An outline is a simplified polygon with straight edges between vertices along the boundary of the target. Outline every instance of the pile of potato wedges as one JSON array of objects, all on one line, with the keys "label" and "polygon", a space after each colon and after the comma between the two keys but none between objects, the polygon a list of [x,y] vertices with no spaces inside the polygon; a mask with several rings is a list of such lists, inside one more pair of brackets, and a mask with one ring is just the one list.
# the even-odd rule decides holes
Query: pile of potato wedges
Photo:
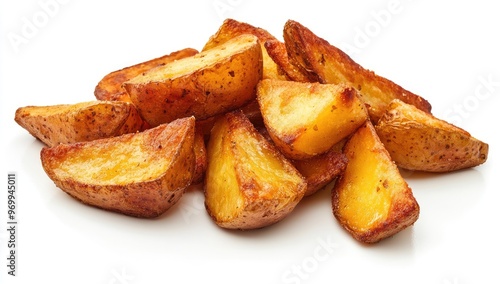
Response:
[{"label": "pile of potato wedges", "polygon": [[97,82],[93,99],[72,105],[28,106],[17,108],[14,121],[46,145],[41,150],[41,163],[49,178],[66,193],[88,205],[140,218],[154,218],[164,213],[176,203],[191,184],[202,184],[207,212],[215,223],[222,228],[247,230],[269,226],[287,217],[301,200],[331,185],[332,212],[340,224],[357,240],[364,243],[374,243],[391,236],[414,224],[419,217],[420,207],[399,169],[443,173],[478,166],[487,160],[489,145],[473,137],[466,131],[432,115],[430,103],[422,97],[359,65],[346,54],[296,21],[290,20],[284,24],[282,41],[264,29],[227,18],[200,50],[188,48],[111,72]]}]

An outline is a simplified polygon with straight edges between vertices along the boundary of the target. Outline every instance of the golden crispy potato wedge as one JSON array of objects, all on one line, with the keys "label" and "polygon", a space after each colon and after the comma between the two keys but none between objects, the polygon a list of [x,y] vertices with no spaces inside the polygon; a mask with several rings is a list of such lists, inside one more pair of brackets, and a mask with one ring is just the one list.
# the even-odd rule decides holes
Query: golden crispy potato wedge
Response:
[{"label": "golden crispy potato wedge", "polygon": [[193,147],[195,132],[195,122],[193,117],[178,120],[139,133],[127,134],[118,137],[71,144],[63,144],[50,148],[44,147],[41,152],[41,159],[44,170],[56,185],[71,196],[86,204],[132,216],[150,218],[159,216],[177,202],[192,181],[195,164],[195,157],[193,153]]},{"label": "golden crispy potato wedge", "polygon": [[61,143],[69,143],[86,141],[117,136],[138,131],[143,128],[143,121],[139,115],[134,105],[130,103],[119,101],[90,101],[73,104],[68,104],[45,106],[31,106],[21,107],[16,110],[15,117],[15,121],[35,137],[40,140],[48,146],[54,146]]},{"label": "golden crispy potato wedge", "polygon": [[362,99],[368,106],[368,110],[371,118],[374,123],[382,116],[388,105],[394,99],[399,99],[407,103],[411,104],[424,111],[430,113],[431,109],[430,103],[423,98],[403,88],[395,83],[364,68],[352,60],[348,55],[325,40],[315,35],[312,31],[295,21],[290,20],[286,22],[284,29],[284,40],[291,62],[299,68],[308,73],[310,80],[325,83],[339,84],[344,83],[356,89],[360,92]]},{"label": "golden crispy potato wedge", "polygon": [[183,58],[195,55],[198,51],[191,48],[186,48],[181,50],[153,59],[109,73],[100,80],[95,88],[94,95],[99,100],[122,101],[131,102],[128,94],[121,84],[153,68],[164,65],[173,61]]},{"label": "golden crispy potato wedge", "polygon": [[272,80],[266,79],[259,83],[257,89],[257,96],[265,125],[277,147],[290,159],[306,159],[327,152],[332,146],[352,133],[369,118],[365,106],[358,96],[357,90],[341,85]]},{"label": "golden crispy potato wedge", "polygon": [[286,74],[288,80],[300,82],[315,82],[315,80],[310,79],[307,72],[302,69],[297,67],[290,62],[285,43],[278,40],[268,40],[264,43],[264,47],[269,56],[275,63],[278,67],[280,71],[279,73],[283,73]]},{"label": "golden crispy potato wedge", "polygon": [[[307,188],[304,196],[310,196],[323,188],[332,182],[344,171],[347,166],[348,160],[346,156],[342,153],[342,149],[336,145],[326,153],[304,160],[291,160],[292,163],[296,168],[305,178],[307,182]],[[344,140],[336,144],[343,145]]]},{"label": "golden crispy potato wedge", "polygon": [[399,167],[411,170],[434,172],[448,172],[477,166],[487,161],[489,145],[471,136],[467,131],[435,117],[399,100],[394,100],[375,127],[378,134],[392,158]]},{"label": "golden crispy potato wedge", "polygon": [[257,36],[246,34],[231,39],[220,45],[187,58],[180,59],[159,67],[155,68],[124,83],[124,87],[130,95],[131,101],[135,104],[144,120],[152,126],[171,121],[181,117],[194,116],[198,119],[204,119],[236,109],[249,102],[255,98],[256,86],[262,77],[262,52]]},{"label": "golden crispy potato wedge", "polygon": [[207,148],[208,160],[204,189],[205,195],[205,204],[208,212],[218,226],[231,229],[252,229],[264,227],[275,223],[286,217],[303,197],[306,187],[306,181],[283,155],[257,131],[245,115],[240,111],[235,111],[227,114],[218,119],[213,128]]},{"label": "golden crispy potato wedge", "polygon": [[263,65],[263,78],[278,79],[284,80],[288,79],[285,75],[269,55],[264,47],[264,43],[269,40],[276,40],[276,38],[266,30],[261,28],[256,27],[249,24],[232,19],[226,19],[215,34],[211,36],[203,48],[202,51],[208,50],[225,42],[237,36],[245,34],[252,34],[258,38],[261,46]]},{"label": "golden crispy potato wedge", "polygon": [[367,121],[364,125],[359,128],[348,140],[343,150],[349,161],[345,171],[336,182],[332,191],[332,203],[333,213],[343,227],[357,240],[367,243],[374,243],[393,235],[413,224],[418,219],[420,208],[413,195],[412,191],[401,175],[398,168],[378,137],[371,122]]}]

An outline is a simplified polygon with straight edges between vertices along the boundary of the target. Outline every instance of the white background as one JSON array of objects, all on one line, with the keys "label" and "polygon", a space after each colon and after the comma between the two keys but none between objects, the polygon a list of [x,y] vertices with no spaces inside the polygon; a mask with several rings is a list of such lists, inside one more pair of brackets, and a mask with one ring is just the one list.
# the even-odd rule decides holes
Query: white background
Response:
[{"label": "white background", "polygon": [[[0,55],[1,175],[4,179],[1,196],[0,267],[0,283],[193,283],[197,282],[244,283],[429,283],[441,284],[499,283],[498,262],[500,247],[498,236],[500,189],[494,178],[498,177],[498,108],[500,89],[500,64],[498,32],[500,17],[496,1],[412,1],[408,0],[346,1],[281,1],[219,0],[191,1],[121,1],[32,0],[28,1],[2,1],[0,9]],[[421,216],[413,227],[375,245],[367,246],[354,241],[337,223],[331,212],[329,190],[324,191],[302,201],[293,213],[280,223],[262,230],[238,232],[219,229],[206,215],[201,191],[189,191],[174,208],[156,220],[143,220],[103,211],[80,204],[54,186],[41,167],[39,152],[43,146],[13,121],[16,108],[29,105],[47,105],[94,100],[93,91],[98,81],[109,72],[187,47],[200,49],[227,16],[266,29],[282,40],[282,26],[288,18],[298,21],[331,43],[344,49],[360,64],[422,96],[430,101],[435,115],[459,125],[491,146],[488,162],[477,168],[446,174],[404,173],[421,207]],[[17,172],[18,182],[17,196],[18,244],[16,278],[7,274],[7,172]]]}]

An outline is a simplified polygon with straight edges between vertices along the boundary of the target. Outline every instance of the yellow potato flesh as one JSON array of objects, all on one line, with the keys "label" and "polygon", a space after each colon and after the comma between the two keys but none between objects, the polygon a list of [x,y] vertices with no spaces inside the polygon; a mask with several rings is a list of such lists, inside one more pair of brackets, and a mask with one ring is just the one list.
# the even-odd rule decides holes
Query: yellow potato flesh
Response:
[{"label": "yellow potato flesh", "polygon": [[[223,134],[229,131],[227,125],[219,123],[215,125],[212,131],[212,135],[207,151],[209,161],[206,176],[206,185],[216,185],[218,188],[207,187],[206,204],[213,204],[214,209],[213,213],[217,219],[223,222],[230,220],[242,210],[244,209],[244,199],[242,194],[239,189],[236,177],[234,161],[232,157],[231,149],[224,144]],[[234,211],[235,204],[240,210],[236,212]]]},{"label": "yellow potato flesh", "polygon": [[[59,168],[53,170],[63,179],[67,177],[78,176],[80,182],[84,183],[101,185],[112,184],[117,185],[129,183],[134,180],[148,181],[156,178],[166,170],[171,162],[172,156],[164,156],[158,157],[156,152],[144,150],[136,151],[144,142],[141,138],[133,137],[129,143],[125,144],[108,144],[107,147],[84,147],[78,156],[72,156],[62,162]],[[153,168],[150,163],[161,158],[161,162],[156,162]]]},{"label": "yellow potato flesh", "polygon": [[159,66],[152,70],[153,72],[149,72],[147,76],[137,76],[127,82],[129,84],[136,84],[145,83],[153,81],[162,81],[166,79],[174,79],[188,75],[198,70],[209,67],[229,59],[234,56],[234,52],[243,52],[255,44],[255,39],[252,37],[247,37],[243,40],[237,41],[229,41],[222,45],[214,47],[212,49],[184,58],[171,62],[163,66]]},{"label": "yellow potato flesh", "polygon": [[[349,216],[349,225],[361,231],[366,230],[376,223],[385,220],[391,204],[391,194],[390,189],[384,186],[384,182],[379,179],[379,175],[374,173],[383,173],[388,171],[387,165],[380,162],[368,147],[373,145],[358,144],[359,152],[354,156],[349,156],[348,170],[344,173],[344,178],[351,181],[341,193],[339,203],[344,203],[348,206],[341,207],[339,213],[344,216]],[[354,167],[356,171],[349,170]]]},{"label": "yellow potato flesh", "polygon": [[411,190],[402,176],[378,137],[371,122],[367,122],[353,134],[344,147],[343,151],[349,161],[343,174],[334,187],[332,194],[332,202],[334,215],[346,230],[350,232],[357,240],[368,243],[373,243],[393,235],[411,225],[419,218],[419,206],[415,199]]},{"label": "yellow potato flesh", "polygon": [[[282,161],[278,159],[274,153],[265,148],[261,147],[261,145],[255,142],[255,138],[246,131],[240,130],[236,139],[237,143],[239,157],[238,163],[248,169],[251,169],[251,174],[258,178],[260,189],[257,193],[260,198],[285,198],[293,196],[293,190],[295,185],[301,182],[301,180],[296,174],[292,174],[284,169]],[[248,151],[249,149],[253,149],[253,151]]]},{"label": "yellow potato flesh", "polygon": [[205,177],[205,199],[208,212],[220,227],[235,229],[250,229],[263,227],[279,221],[291,211],[304,195],[306,186],[306,182],[300,174],[254,127],[242,112],[232,112],[218,119],[214,126],[208,145],[208,166]]},{"label": "yellow potato flesh", "polygon": [[271,136],[275,142],[288,157],[294,159],[302,159],[310,157],[326,152],[335,144],[356,130],[368,117],[364,104],[359,98],[355,90],[341,85],[332,85],[313,83],[288,82],[273,80],[264,80],[259,83],[257,95],[263,118]]}]

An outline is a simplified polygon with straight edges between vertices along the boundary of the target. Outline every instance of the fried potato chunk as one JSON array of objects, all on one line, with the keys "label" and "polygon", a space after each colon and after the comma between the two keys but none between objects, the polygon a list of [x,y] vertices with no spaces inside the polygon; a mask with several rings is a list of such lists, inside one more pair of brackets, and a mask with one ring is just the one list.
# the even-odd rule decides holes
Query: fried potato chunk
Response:
[{"label": "fried potato chunk", "polygon": [[183,58],[195,55],[198,51],[191,48],[186,48],[181,50],[156,58],[114,71],[106,75],[100,80],[95,88],[94,93],[95,97],[99,100],[120,101],[124,101],[131,102],[129,95],[123,87],[122,84],[127,81],[153,68],[164,65],[173,61]]},{"label": "fried potato chunk", "polygon": [[247,23],[228,18],[223,23],[215,34],[211,36],[203,48],[202,51],[208,50],[225,42],[237,36],[245,34],[251,34],[257,37],[261,46],[263,65],[263,78],[286,80],[289,78],[286,76],[269,55],[264,45],[265,42],[271,40],[277,40],[274,36],[265,29],[253,26]]},{"label": "fried potato chunk", "polygon": [[137,217],[150,218],[156,217],[162,214],[178,201],[192,181],[195,167],[195,156],[193,152],[193,147],[195,131],[195,117],[181,119],[141,132],[110,138],[70,144],[61,144],[52,148],[44,147],[41,152],[41,159],[44,170],[59,188],[73,197],[88,205]]},{"label": "fried potato chunk", "polygon": [[218,226],[230,229],[254,229],[264,227],[275,223],[286,217],[295,207],[304,195],[306,187],[306,181],[283,155],[257,131],[245,115],[240,111],[235,111],[227,114],[218,119],[213,128],[207,148],[208,158],[208,165],[205,177],[204,193],[207,211]]},{"label": "fried potato chunk", "polygon": [[375,128],[381,140],[397,165],[404,169],[431,172],[448,172],[477,166],[487,161],[489,145],[473,137],[466,131],[445,121],[435,117],[399,100],[395,100],[389,104],[389,108],[376,125]]},{"label": "fried potato chunk", "polygon": [[430,103],[423,98],[403,88],[399,85],[364,68],[351,59],[347,54],[315,34],[310,30],[297,22],[290,20],[284,25],[284,40],[291,62],[308,74],[311,81],[317,81],[323,83],[337,84],[344,83],[356,89],[360,92],[363,101],[367,104],[370,117],[375,124],[381,116],[382,116],[388,105],[393,99],[399,99],[407,103],[411,104],[424,111],[430,113],[431,109]]},{"label": "fried potato chunk", "polygon": [[343,227],[357,240],[367,243],[374,243],[393,235],[413,224],[418,219],[420,208],[413,195],[412,191],[400,174],[399,169],[391,159],[389,154],[378,137],[371,122],[367,121],[364,125],[359,128],[348,140],[343,150],[349,161],[344,172],[337,181],[332,191],[332,203],[333,213]]},{"label": "fried potato chunk", "polygon": [[272,80],[262,80],[259,84],[257,90],[257,97],[265,125],[269,132],[270,136],[280,150],[290,159],[306,159],[327,152],[332,146],[352,133],[369,118],[365,106],[358,96],[357,91],[352,88],[340,85]]},{"label": "fried potato chunk", "polygon": [[204,119],[236,109],[249,102],[255,98],[256,86],[262,77],[262,53],[258,38],[252,35],[246,34],[231,39],[220,45],[187,58],[180,59],[159,67],[155,68],[124,83],[124,87],[130,95],[131,101],[135,104],[144,120],[153,127],[183,117],[194,116],[198,119]]},{"label": "fried potato chunk", "polygon": [[35,137],[44,143],[48,146],[54,146],[61,143],[69,143],[86,141],[117,136],[138,131],[143,128],[143,120],[139,115],[134,105],[126,102],[116,101],[91,101],[72,104],[66,104],[46,106],[28,106],[17,108],[15,115],[15,121]]}]

